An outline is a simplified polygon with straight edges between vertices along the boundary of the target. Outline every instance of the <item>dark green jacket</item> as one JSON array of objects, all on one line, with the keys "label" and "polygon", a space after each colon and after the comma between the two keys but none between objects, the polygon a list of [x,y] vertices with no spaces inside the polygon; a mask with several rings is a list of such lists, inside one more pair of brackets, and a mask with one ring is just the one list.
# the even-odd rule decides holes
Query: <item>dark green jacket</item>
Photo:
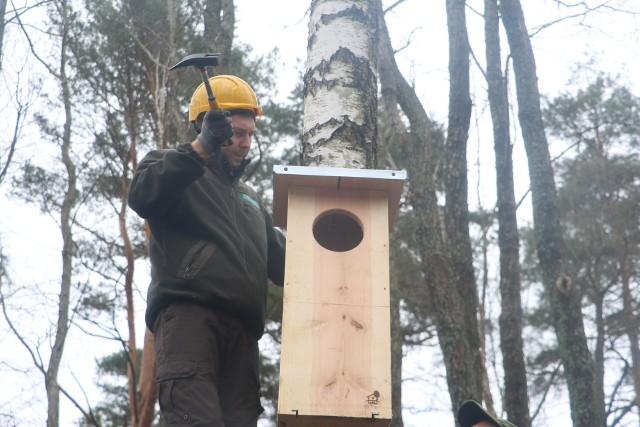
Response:
[{"label": "dark green jacket", "polygon": [[237,178],[231,178],[225,172],[219,154],[209,158],[206,164],[187,143],[175,149],[150,151],[143,159],[134,174],[129,193],[129,206],[141,217],[147,219],[150,230],[151,281],[147,297],[146,324],[153,332],[155,317],[161,309],[175,300],[188,301],[221,309],[238,317],[258,339],[263,334],[266,306],[267,276],[276,284],[282,286],[284,279],[285,239],[282,233],[273,227],[272,218],[260,202],[255,192]]}]

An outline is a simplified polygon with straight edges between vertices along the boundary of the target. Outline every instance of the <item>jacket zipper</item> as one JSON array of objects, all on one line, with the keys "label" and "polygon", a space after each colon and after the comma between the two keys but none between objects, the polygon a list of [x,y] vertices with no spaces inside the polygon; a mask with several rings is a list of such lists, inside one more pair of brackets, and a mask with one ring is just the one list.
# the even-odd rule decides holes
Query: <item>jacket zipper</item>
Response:
[{"label": "jacket zipper", "polygon": [[236,193],[237,181],[241,178],[241,174],[234,179],[229,178],[226,173],[220,170],[220,171],[229,184],[231,197],[233,208],[233,217],[237,233],[241,241],[242,258],[244,267],[250,276],[250,280],[253,282],[253,286],[256,299],[260,296],[259,284],[257,282],[257,278],[253,276],[251,271],[247,265],[247,257],[246,238],[238,223],[238,209],[242,208],[239,201],[239,198]]},{"label": "jacket zipper", "polygon": [[234,187],[232,184],[231,191],[231,195],[233,208],[234,220],[235,225],[238,235],[240,238],[242,246],[242,255],[244,263],[246,264],[247,255],[246,244],[246,239],[243,231],[241,230],[238,219],[238,209],[241,208],[238,196],[237,195]]},{"label": "jacket zipper", "polygon": [[199,258],[206,246],[207,245],[202,245],[202,246],[193,256],[189,263],[185,269],[184,274],[186,279],[190,279],[190,273],[193,268],[193,265],[197,262]]},{"label": "jacket zipper", "polygon": [[246,246],[245,237],[240,228],[238,221],[238,216],[237,212],[238,206],[238,199],[235,190],[236,182],[241,178],[238,176],[233,179],[229,177],[225,172],[224,174],[223,168],[221,164],[219,164],[219,170],[215,171],[212,169],[215,175],[220,174],[226,181],[229,186],[231,201],[232,199],[233,219],[237,234],[241,241],[242,258],[244,262],[246,269]]},{"label": "jacket zipper", "polygon": [[261,294],[260,285],[256,277],[255,278],[252,271],[247,264],[247,250],[246,237],[244,233],[240,228],[238,221],[238,209],[242,209],[242,205],[235,190],[235,185],[232,184],[231,191],[232,202],[233,206],[234,220],[238,234],[241,240],[242,246],[242,257],[244,266],[252,283],[252,287],[254,291],[254,297],[259,304],[261,304]]}]

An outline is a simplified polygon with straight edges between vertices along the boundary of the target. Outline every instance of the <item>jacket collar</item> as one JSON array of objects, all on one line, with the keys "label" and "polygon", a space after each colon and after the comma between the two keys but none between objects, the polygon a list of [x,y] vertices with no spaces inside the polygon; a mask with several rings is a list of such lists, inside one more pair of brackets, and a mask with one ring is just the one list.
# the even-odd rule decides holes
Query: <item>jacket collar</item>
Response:
[{"label": "jacket collar", "polygon": [[236,168],[231,168],[228,163],[228,162],[222,155],[220,151],[217,151],[206,161],[207,165],[215,171],[218,171],[224,174],[228,179],[231,184],[235,184],[242,176],[247,166],[250,164],[251,160],[250,158],[246,158],[242,161],[241,165]]}]

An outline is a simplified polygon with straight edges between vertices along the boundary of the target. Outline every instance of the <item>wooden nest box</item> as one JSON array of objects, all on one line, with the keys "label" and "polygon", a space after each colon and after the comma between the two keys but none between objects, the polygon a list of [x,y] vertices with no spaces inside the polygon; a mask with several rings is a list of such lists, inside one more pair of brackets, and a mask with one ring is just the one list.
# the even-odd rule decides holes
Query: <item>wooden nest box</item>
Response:
[{"label": "wooden nest box", "polygon": [[278,427],[345,427],[388,426],[392,416],[391,383],[389,260],[389,232],[394,222],[406,176],[406,171],[373,170],[320,167],[274,166],[274,223],[287,229],[287,243],[278,412]]}]

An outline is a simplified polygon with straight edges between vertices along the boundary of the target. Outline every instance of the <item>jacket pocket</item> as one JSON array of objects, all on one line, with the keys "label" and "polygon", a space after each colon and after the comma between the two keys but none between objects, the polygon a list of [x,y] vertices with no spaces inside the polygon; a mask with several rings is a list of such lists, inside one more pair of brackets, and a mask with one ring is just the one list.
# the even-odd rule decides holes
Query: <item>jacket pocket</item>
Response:
[{"label": "jacket pocket", "polygon": [[177,275],[179,278],[192,279],[196,277],[198,273],[210,258],[216,250],[217,246],[209,242],[202,240],[200,240],[189,249],[183,259],[178,270]]}]

